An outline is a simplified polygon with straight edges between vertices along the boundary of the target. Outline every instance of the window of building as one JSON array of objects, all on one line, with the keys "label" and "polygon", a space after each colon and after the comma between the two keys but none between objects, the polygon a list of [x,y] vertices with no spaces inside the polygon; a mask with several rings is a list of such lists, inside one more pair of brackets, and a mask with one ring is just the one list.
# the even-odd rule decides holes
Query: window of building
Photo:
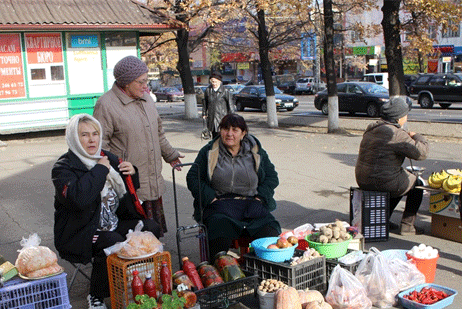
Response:
[{"label": "window of building", "polygon": [[449,24],[448,29],[442,32],[442,37],[444,38],[448,38],[459,37],[460,35],[460,25],[454,25],[454,22],[450,21]]}]

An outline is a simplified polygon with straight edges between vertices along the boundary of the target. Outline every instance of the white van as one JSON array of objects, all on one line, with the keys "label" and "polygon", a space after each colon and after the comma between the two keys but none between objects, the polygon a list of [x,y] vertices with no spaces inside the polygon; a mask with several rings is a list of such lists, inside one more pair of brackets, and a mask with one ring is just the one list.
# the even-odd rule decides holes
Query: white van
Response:
[{"label": "white van", "polygon": [[364,81],[373,82],[378,84],[386,88],[387,89],[389,89],[389,84],[388,73],[386,72],[384,73],[372,73],[364,74],[362,81],[363,80]]}]

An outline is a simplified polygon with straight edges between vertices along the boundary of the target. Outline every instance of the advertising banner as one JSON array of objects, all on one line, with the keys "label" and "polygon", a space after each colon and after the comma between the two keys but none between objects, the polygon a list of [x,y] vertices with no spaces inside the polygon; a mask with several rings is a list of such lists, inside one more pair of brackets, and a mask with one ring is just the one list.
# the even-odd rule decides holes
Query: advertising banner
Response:
[{"label": "advertising banner", "polygon": [[52,63],[63,63],[62,48],[62,44],[61,35],[58,33],[25,33],[25,42],[27,54],[27,61],[29,64]]},{"label": "advertising banner", "polygon": [[21,53],[21,42],[19,33],[14,33],[10,34],[0,34],[0,99],[17,98],[25,97],[25,89],[23,65]]}]

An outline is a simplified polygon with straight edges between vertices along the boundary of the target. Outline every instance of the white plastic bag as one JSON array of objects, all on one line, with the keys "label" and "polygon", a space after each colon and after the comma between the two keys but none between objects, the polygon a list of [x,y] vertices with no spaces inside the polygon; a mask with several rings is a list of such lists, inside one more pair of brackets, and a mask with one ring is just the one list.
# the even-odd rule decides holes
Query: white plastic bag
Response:
[{"label": "white plastic bag", "polygon": [[62,267],[57,264],[57,255],[47,247],[44,246],[40,246],[41,240],[37,233],[29,235],[29,238],[23,238],[20,242],[22,249],[18,250],[19,254],[16,260],[15,265],[21,275],[30,278],[37,278],[57,273],[63,271]]},{"label": "white plastic bag", "polygon": [[141,231],[144,225],[142,221],[140,220],[133,231],[130,229],[126,236],[127,239],[123,242],[119,242],[103,250],[108,255],[115,253],[122,257],[133,258],[137,257],[141,257],[151,255],[159,252],[163,252],[163,245],[155,236],[152,232],[148,231]]},{"label": "white plastic bag", "polygon": [[420,272],[417,268],[415,264],[410,260],[405,261],[401,259],[397,258],[389,258],[388,260],[391,272],[390,274],[394,276],[400,290],[401,291],[406,290],[415,286],[421,284],[425,283],[425,275]]},{"label": "white plastic bag", "polygon": [[368,309],[372,308],[372,302],[368,297],[364,287],[361,283],[352,273],[338,265],[333,268],[333,270],[329,280],[329,287],[325,299],[334,309]]},{"label": "white plastic bag", "polygon": [[389,308],[395,305],[397,301],[396,296],[400,291],[399,286],[395,278],[389,265],[388,259],[376,248],[372,247],[370,251],[358,266],[355,275],[363,285],[365,287],[367,294],[373,305],[379,308]]}]

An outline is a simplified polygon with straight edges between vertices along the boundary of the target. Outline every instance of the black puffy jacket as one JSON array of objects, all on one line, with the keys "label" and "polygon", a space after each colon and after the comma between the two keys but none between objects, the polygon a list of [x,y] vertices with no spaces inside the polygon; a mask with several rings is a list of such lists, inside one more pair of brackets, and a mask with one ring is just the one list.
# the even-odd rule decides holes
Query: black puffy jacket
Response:
[{"label": "black puffy jacket", "polygon": [[[52,169],[52,180],[55,187],[55,198],[54,205],[55,209],[54,240],[55,246],[61,257],[70,262],[87,264],[91,261],[92,253],[92,239],[97,229],[100,217],[101,199],[100,193],[104,186],[109,169],[101,164],[96,164],[90,171],[70,149],[66,154],[62,155],[54,165]],[[116,214],[121,219],[141,219],[141,216],[137,214],[126,184],[127,193],[120,201]],[[117,156],[109,152],[104,151],[114,169],[120,173],[118,168],[119,162]],[[135,188],[139,188],[138,171],[132,177]],[[125,176],[121,175],[125,183]]]}]

